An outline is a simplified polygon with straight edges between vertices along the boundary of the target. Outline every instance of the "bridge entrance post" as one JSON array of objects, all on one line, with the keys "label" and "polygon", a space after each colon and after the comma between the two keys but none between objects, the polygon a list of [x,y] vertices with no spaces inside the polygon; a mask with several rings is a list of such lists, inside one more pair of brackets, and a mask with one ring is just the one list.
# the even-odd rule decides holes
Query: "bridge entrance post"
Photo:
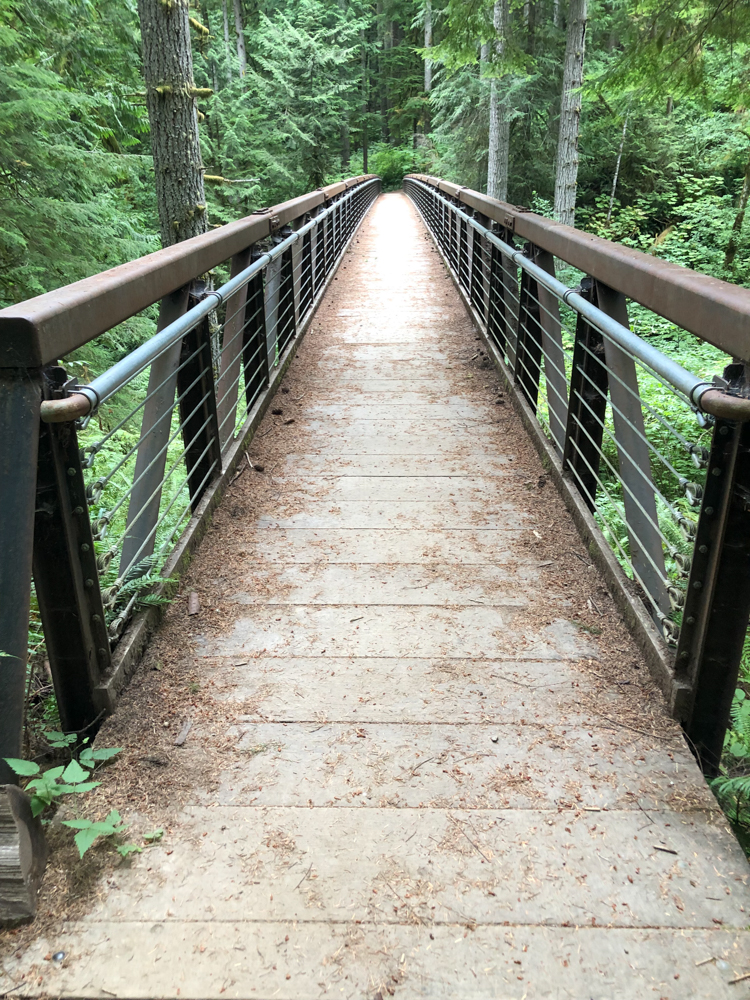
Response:
[{"label": "bridge entrance post", "polygon": [[[572,364],[568,412],[563,459],[564,467],[571,470],[577,487],[589,509],[595,512],[597,490],[609,387],[603,335],[578,313]],[[592,278],[584,278],[581,284],[581,296],[591,303],[595,300],[594,282]]]},{"label": "bridge entrance post", "polygon": [[21,756],[26,679],[35,502],[39,432],[39,409],[42,396],[41,379],[37,372],[0,369],[0,419],[3,429],[0,441],[0,535],[2,541],[2,557],[0,561],[0,729],[0,783],[14,783],[18,780],[1,758]]},{"label": "bridge entrance post", "polygon": [[[104,706],[98,702],[95,691],[111,662],[110,646],[100,586],[98,562],[88,510],[87,492],[75,426],[73,422],[40,424],[34,535],[33,575],[61,723],[63,731],[80,733],[90,728],[102,714]],[[65,369],[55,367],[45,370],[44,398],[64,398]]]},{"label": "bridge entrance post", "polygon": [[[706,485],[698,523],[676,656],[676,674],[690,685],[690,697],[680,719],[704,773],[714,777],[718,771],[750,615],[750,423],[742,424],[716,419],[706,474]],[[745,366],[733,363],[723,372],[731,387],[745,389]]]}]

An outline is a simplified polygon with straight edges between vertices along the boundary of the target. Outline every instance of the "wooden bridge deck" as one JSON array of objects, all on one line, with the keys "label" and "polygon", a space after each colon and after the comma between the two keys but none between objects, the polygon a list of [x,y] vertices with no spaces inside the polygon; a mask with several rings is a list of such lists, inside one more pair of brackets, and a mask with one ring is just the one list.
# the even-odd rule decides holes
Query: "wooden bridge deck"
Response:
[{"label": "wooden bridge deck", "polygon": [[[498,382],[432,243],[404,195],[381,196],[355,240],[283,385],[249,453],[265,472],[245,472],[232,487],[192,567],[186,589],[199,592],[202,611],[189,618],[183,593],[132,688],[123,712],[142,716],[152,744],[166,746],[178,774],[184,752],[199,776],[160,843],[111,875],[88,912],[6,964],[7,972],[28,975],[16,996],[220,998],[530,998],[715,1000],[750,996],[750,982],[727,984],[750,970],[748,866],[650,679],[509,404],[498,400]],[[183,751],[171,747],[180,722],[169,690],[190,680],[195,723]],[[148,812],[141,779],[133,780],[129,815]],[[62,966],[43,961],[46,951],[65,950]],[[150,780],[169,785],[170,768]]]}]

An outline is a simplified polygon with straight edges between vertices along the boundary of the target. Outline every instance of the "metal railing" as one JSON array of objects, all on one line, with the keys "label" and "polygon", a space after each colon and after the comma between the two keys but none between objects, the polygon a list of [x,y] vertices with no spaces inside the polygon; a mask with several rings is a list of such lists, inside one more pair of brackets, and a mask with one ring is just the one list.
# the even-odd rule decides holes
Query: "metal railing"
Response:
[{"label": "metal railing", "polygon": [[[154,599],[153,588],[188,525],[194,525],[219,477],[227,473],[258,420],[351,239],[381,188],[378,177],[354,178],[95,277],[0,312],[0,372],[4,441],[0,455],[0,494],[4,511],[3,536],[18,560],[0,570],[0,674],[4,698],[0,713],[0,756],[18,756],[23,707],[32,551],[34,584],[63,729],[82,732],[111,706],[113,653],[136,608]],[[65,355],[149,307],[161,297],[157,333],[84,385],[69,376]],[[230,277],[215,288],[217,275],[228,266]],[[27,507],[20,505],[18,472]],[[88,321],[89,335],[75,322]]]},{"label": "metal railing", "polygon": [[[750,585],[728,578],[737,571],[750,578],[750,478],[748,464],[750,401],[744,366],[722,352],[750,359],[750,292],[623,248],[437,179],[416,175],[405,178],[404,187],[431,232],[463,296],[507,380],[545,457],[557,468],[586,536],[607,557],[599,560],[635,623],[657,674],[705,769],[718,765],[750,611]],[[640,312],[640,326],[656,311],[710,345],[701,361],[725,368],[723,375],[711,380],[687,370],[672,357],[630,329],[628,307]],[[662,645],[640,609],[644,606],[658,628]],[[515,244],[521,230],[528,236],[522,249]],[[685,311],[685,298],[692,299],[692,312]]]}]

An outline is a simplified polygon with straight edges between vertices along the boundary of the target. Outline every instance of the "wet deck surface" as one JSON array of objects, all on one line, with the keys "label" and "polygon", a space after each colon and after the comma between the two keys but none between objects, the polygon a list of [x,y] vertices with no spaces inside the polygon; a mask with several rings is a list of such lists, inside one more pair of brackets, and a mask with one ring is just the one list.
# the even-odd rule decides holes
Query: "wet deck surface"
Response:
[{"label": "wet deck surface", "polygon": [[[228,737],[209,789],[196,788],[160,843],[110,878],[94,907],[53,942],[40,941],[10,971],[42,967],[42,992],[69,997],[272,998],[576,998],[740,998],[750,996],[750,983],[727,984],[749,970],[747,864],[653,688],[562,506],[525,440],[509,405],[497,403],[497,383],[433,245],[404,195],[382,196],[347,256],[276,401],[285,413],[267,417],[250,451],[266,472],[243,475],[229,493],[190,573],[204,608],[217,608],[210,627],[176,603],[165,626],[184,662],[211,689]],[[68,952],[63,968],[43,967],[42,952],[52,945]],[[207,741],[215,730],[198,725],[190,740]]]}]

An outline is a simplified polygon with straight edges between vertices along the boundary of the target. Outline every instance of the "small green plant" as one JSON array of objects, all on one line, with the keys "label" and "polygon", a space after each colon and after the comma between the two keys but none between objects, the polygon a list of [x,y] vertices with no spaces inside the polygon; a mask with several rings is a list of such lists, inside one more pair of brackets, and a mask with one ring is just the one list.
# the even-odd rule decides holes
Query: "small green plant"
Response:
[{"label": "small green plant", "polygon": [[[42,770],[37,762],[14,758],[5,758],[6,763],[20,777],[29,779],[24,790],[29,794],[32,814],[38,816],[64,796],[72,796],[78,813],[78,797],[99,787],[101,782],[91,779],[97,768],[103,763],[120,753],[122,748],[96,748],[90,746],[88,738],[83,740],[76,756],[73,749],[79,738],[74,734],[65,734],[54,730],[43,733],[52,748],[70,752],[71,756],[70,762]],[[116,810],[111,810],[104,821],[95,821],[79,816],[70,820],[63,820],[63,825],[75,830],[74,839],[81,859],[99,837],[116,838],[122,835],[128,827]],[[116,850],[124,857],[143,850],[135,844],[116,844]]]}]

